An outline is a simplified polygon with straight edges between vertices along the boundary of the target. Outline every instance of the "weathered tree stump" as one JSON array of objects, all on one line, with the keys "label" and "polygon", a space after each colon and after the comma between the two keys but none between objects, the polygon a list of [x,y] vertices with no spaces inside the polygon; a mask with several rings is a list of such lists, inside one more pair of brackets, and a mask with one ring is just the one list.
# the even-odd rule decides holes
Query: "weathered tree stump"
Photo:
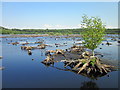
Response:
[{"label": "weathered tree stump", "polygon": [[[64,68],[67,68],[68,71],[68,68],[66,67],[70,67],[69,71],[72,71],[78,73],[76,74],[81,74],[88,77],[94,77],[103,76],[107,74],[109,72],[113,71],[115,67],[110,65],[105,64],[96,56],[92,56],[92,54],[90,52],[86,51],[84,52],[84,48],[82,48],[83,51],[79,52],[76,52],[75,48],[76,50],[76,47],[78,48],[77,49],[81,50],[81,47],[81,46],[73,46],[72,48],[71,48],[66,51],[58,49],[54,50],[49,50],[46,52],[47,58],[41,62],[44,63],[42,64],[49,65],[54,64],[54,62],[63,62],[64,64]],[[50,53],[55,53],[53,54]]]},{"label": "weathered tree stump", "polygon": [[78,74],[83,73],[83,72],[87,74],[107,74],[107,73],[112,71],[114,67],[114,66],[103,64],[102,63],[98,57],[95,57],[91,56],[90,58],[86,59],[72,60],[73,61],[69,60],[63,60],[61,61],[65,63],[65,67],[69,66],[70,68],[72,63],[72,68],[70,69],[77,71]]},{"label": "weathered tree stump", "polygon": [[41,49],[45,49],[47,45],[46,44],[42,44],[37,46],[39,47],[37,48]]},{"label": "weathered tree stump", "polygon": [[50,64],[54,65],[54,61],[55,63],[54,59],[49,56],[47,56],[45,60],[40,63],[42,63],[46,65],[52,65]]}]

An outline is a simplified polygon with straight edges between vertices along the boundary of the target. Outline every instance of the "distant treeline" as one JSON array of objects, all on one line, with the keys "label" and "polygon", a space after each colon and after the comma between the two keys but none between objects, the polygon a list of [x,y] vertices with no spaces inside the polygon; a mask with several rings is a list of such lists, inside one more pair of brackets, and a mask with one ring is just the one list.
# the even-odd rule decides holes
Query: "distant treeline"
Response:
[{"label": "distant treeline", "polygon": [[[0,34],[43,34],[56,35],[63,35],[76,34],[81,34],[79,33],[83,30],[81,29],[10,29],[2,27],[0,27]],[[106,29],[106,34],[118,34],[120,29]]]}]

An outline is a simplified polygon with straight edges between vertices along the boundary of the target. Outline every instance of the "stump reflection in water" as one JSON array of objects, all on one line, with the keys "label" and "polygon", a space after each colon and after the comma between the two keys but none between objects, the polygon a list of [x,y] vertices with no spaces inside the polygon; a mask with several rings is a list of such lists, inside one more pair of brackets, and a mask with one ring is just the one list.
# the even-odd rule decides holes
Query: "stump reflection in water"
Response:
[{"label": "stump reflection in water", "polygon": [[96,83],[92,81],[87,81],[89,82],[83,82],[81,88],[80,86],[80,90],[92,89],[93,90],[99,90],[99,88]]},{"label": "stump reflection in water", "polygon": [[57,70],[68,71],[75,73],[79,75],[81,75],[89,78],[94,80],[95,78],[97,81],[98,78],[103,76],[108,75],[106,73],[102,74],[91,74],[93,73],[88,74],[84,72],[82,72],[78,74],[78,71],[66,68],[55,67],[53,62],[53,64],[47,64],[49,63],[45,64],[47,63],[42,63],[47,67],[51,67],[57,69]]}]

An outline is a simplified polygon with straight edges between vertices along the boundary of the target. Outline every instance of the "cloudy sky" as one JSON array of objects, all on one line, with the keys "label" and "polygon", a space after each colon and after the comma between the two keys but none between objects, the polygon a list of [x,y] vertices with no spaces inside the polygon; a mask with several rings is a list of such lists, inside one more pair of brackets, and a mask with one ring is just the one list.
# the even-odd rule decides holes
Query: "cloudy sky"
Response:
[{"label": "cloudy sky", "polygon": [[67,28],[78,28],[82,27],[80,25],[82,20],[82,16],[85,14],[89,16],[96,16],[100,17],[108,29],[109,28],[117,28],[118,26],[118,3],[116,2],[3,2],[2,5],[2,26],[9,28],[42,28],[46,29],[47,28],[51,29],[56,28],[56,29]]}]

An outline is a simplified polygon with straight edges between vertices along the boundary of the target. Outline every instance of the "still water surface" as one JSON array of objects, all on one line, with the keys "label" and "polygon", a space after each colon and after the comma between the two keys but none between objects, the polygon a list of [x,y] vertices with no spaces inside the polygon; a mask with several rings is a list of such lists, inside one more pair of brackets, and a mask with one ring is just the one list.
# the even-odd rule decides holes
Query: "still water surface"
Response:
[{"label": "still water surface", "polygon": [[[2,72],[3,77],[2,78],[3,88],[78,88],[82,87],[86,84],[89,85],[93,85],[98,88],[117,88],[118,86],[118,71],[114,71],[110,73],[109,74],[109,78],[107,75],[99,78],[96,80],[91,80],[90,78],[80,75],[76,74],[72,72],[60,70],[56,69],[55,67],[59,68],[63,68],[63,63],[55,63],[54,67],[47,67],[43,64],[40,62],[42,61],[46,58],[45,53],[46,50],[65,49],[66,49],[70,47],[74,44],[74,42],[78,43],[81,42],[76,40],[79,38],[75,38],[75,40],[71,39],[73,38],[57,38],[57,40],[55,40],[54,36],[53,38],[47,37],[36,37],[34,38],[30,37],[26,38],[23,37],[19,38],[7,38],[7,41],[6,38],[4,38],[2,40],[2,53],[3,59],[2,63],[5,68]],[[117,66],[118,62],[118,46],[119,48],[117,41],[113,41],[109,38],[106,39],[113,44],[110,46],[104,45],[100,45],[95,51],[103,54],[105,56],[101,58],[104,60],[106,60],[110,63]],[[31,42],[29,45],[30,46],[37,46],[37,44],[32,44],[32,41],[33,42],[38,41],[40,41],[38,39],[44,40],[46,44],[52,45],[52,47],[49,47],[49,46],[45,49],[38,49],[32,50],[32,55],[28,55],[27,51],[23,50],[19,47],[23,45],[15,45],[7,44],[12,40],[13,42],[17,41],[21,43],[27,42],[25,41]],[[66,43],[67,41],[67,46],[55,47],[55,43],[57,43],[61,44]],[[103,41],[103,43],[106,43],[106,41]],[[103,49],[98,49],[101,47]]]}]

